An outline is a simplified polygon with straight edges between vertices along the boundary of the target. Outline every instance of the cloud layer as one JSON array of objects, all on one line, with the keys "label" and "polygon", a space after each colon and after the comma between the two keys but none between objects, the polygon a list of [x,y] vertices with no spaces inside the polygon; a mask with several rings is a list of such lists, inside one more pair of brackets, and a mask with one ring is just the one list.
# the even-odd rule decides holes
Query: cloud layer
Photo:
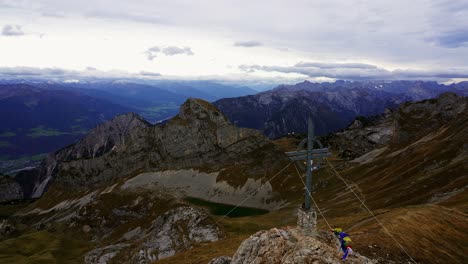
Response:
[{"label": "cloud layer", "polygon": [[160,54],[162,54],[166,56],[183,55],[191,56],[194,55],[190,47],[186,47],[168,46],[163,48],[156,46],[155,46],[148,48],[145,52],[148,60],[153,60]]},{"label": "cloud layer", "polygon": [[24,35],[24,33],[21,28],[23,28],[19,25],[8,24],[4,26],[2,30],[2,35],[5,36],[20,36]]},{"label": "cloud layer", "polygon": [[260,42],[256,41],[239,41],[234,43],[234,46],[239,47],[256,47],[264,45]]},{"label": "cloud layer", "polygon": [[323,77],[327,78],[351,80],[385,80],[408,79],[443,79],[464,78],[468,78],[468,68],[463,68],[431,70],[403,69],[389,70],[375,66],[375,65],[359,63],[332,63],[310,62],[300,62],[291,66],[277,66],[255,65],[240,65],[239,69],[245,72],[252,73],[260,71],[261,72],[267,72],[290,73],[298,74],[313,78],[318,78]]},{"label": "cloud layer", "polygon": [[47,68],[25,67],[0,67],[0,79],[16,79],[20,78],[37,79],[67,80],[70,79],[110,79],[133,78],[157,78],[162,76],[161,74],[156,72],[144,71],[132,73],[120,71],[103,71],[92,67],[88,67],[83,70],[72,70],[57,68]]}]

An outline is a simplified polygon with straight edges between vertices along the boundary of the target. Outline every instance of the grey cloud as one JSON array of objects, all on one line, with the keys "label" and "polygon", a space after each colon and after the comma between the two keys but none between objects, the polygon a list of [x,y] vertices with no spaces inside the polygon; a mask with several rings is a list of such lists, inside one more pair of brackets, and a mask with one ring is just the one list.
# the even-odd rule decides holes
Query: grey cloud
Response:
[{"label": "grey cloud", "polygon": [[256,47],[264,45],[260,42],[256,41],[239,41],[234,43],[234,46],[239,47]]},{"label": "grey cloud", "polygon": [[181,54],[190,55],[188,56],[194,55],[194,54],[189,47],[181,47],[181,48],[174,46],[168,46],[170,47],[163,48],[162,51],[165,55],[170,56]]},{"label": "grey cloud", "polygon": [[435,42],[435,43],[441,46],[448,48],[456,48],[464,46],[468,46],[468,29],[464,28],[464,29],[447,32],[441,33],[437,36],[431,39]]},{"label": "grey cloud", "polygon": [[[350,64],[316,63],[299,63],[293,66],[276,66],[254,65],[240,65],[239,67],[242,71],[250,73],[258,71],[270,72],[289,73],[301,74],[310,77],[324,77],[337,79],[356,80],[369,80],[382,79],[386,80],[401,79],[439,79],[462,78],[468,78],[468,72],[465,68],[442,70],[436,70],[426,71],[410,69],[397,69],[392,71],[372,65],[367,64],[355,63]],[[319,66],[323,64],[324,68]]]},{"label": "grey cloud", "polygon": [[153,60],[160,54],[162,54],[166,56],[183,55],[191,56],[194,55],[190,47],[185,47],[169,46],[162,48],[161,48],[157,46],[154,46],[149,48],[144,52],[147,56],[148,60]]},{"label": "grey cloud", "polygon": [[63,18],[67,17],[63,14],[51,12],[45,12],[41,13],[41,16],[55,18]]},{"label": "grey cloud", "polygon": [[23,27],[19,25],[8,24],[4,26],[2,30],[2,35],[5,36],[20,36],[24,35],[24,33],[21,28]]},{"label": "grey cloud", "polygon": [[156,46],[148,48],[144,53],[147,55],[148,60],[152,60],[158,56],[156,55],[160,52],[160,48]]},{"label": "grey cloud", "polygon": [[435,0],[432,2],[433,8],[436,11],[428,22],[431,34],[424,39],[427,41],[433,43],[440,47],[453,49],[460,48],[468,47],[468,30],[466,25],[468,24],[468,1],[444,0]]}]

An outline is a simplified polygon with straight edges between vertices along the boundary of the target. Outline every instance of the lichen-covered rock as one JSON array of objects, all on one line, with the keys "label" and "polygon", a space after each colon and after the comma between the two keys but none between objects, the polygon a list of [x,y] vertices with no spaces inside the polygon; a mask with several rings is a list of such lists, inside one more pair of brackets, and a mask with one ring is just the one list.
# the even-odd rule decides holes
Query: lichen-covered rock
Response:
[{"label": "lichen-covered rock", "polygon": [[[242,243],[232,258],[230,264],[259,264],[263,263],[276,264],[292,264],[315,263],[342,263],[341,259],[342,253],[340,253],[339,248],[336,243],[336,239],[330,234],[322,232],[319,236],[315,237],[306,236],[301,232],[295,229],[280,229],[274,228],[267,231],[260,231],[253,235]],[[367,258],[355,253],[347,258],[347,263],[366,264],[376,263],[376,261]]]}]

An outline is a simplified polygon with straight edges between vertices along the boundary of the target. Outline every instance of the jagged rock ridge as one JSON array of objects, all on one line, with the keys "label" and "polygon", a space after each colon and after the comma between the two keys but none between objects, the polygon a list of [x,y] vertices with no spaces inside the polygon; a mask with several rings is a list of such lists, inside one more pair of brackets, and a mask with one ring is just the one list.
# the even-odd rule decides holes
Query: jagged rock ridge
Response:
[{"label": "jagged rock ridge", "polygon": [[[181,106],[180,114],[162,125],[153,126],[134,114],[129,114],[117,117],[96,127],[84,138],[75,144],[49,155],[39,168],[32,188],[26,184],[23,184],[26,196],[40,197],[46,188],[54,181],[65,186],[81,187],[99,185],[136,172],[146,170],[157,171],[171,169],[194,169],[201,168],[208,171],[217,171],[231,164],[247,164],[255,159],[270,156],[267,160],[278,159],[284,159],[270,142],[258,132],[250,129],[238,128],[231,124],[225,116],[212,105],[204,101],[196,99],[190,99]],[[251,154],[260,151],[255,157]]]}]

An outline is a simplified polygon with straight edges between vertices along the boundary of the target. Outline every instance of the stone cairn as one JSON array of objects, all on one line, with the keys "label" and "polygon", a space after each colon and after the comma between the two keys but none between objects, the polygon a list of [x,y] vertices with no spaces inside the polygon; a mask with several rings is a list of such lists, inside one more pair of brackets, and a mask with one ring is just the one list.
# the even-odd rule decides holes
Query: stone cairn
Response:
[{"label": "stone cairn", "polygon": [[306,211],[302,208],[298,208],[298,213],[297,228],[306,236],[313,237],[317,236],[317,231],[316,227],[317,223],[317,215],[315,211],[313,209]]}]

